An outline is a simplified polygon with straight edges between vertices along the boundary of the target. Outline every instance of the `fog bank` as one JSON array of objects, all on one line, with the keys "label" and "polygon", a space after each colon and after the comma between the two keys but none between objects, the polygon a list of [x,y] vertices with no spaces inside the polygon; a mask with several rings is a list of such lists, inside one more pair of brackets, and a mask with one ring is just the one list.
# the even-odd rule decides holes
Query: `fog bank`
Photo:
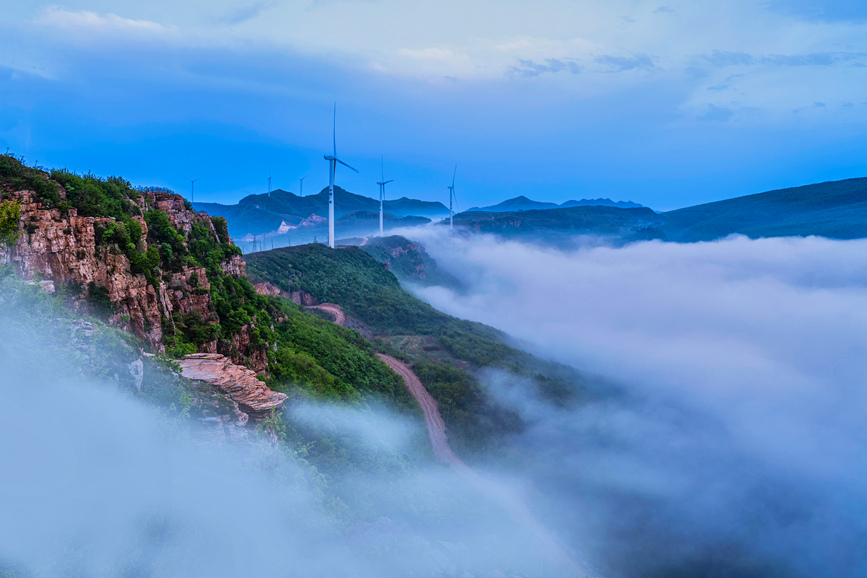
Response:
[{"label": "fog bank", "polygon": [[[249,576],[393,578],[415,576],[559,576],[534,544],[534,533],[504,507],[504,497],[521,503],[519,487],[492,498],[488,486],[475,485],[432,460],[414,444],[420,423],[385,409],[299,403],[285,410],[286,427],[303,428],[311,443],[334,445],[331,463],[309,463],[304,444],[275,445],[251,429],[234,442],[216,438],[197,420],[185,420],[175,407],[161,407],[136,399],[135,389],[125,390],[123,375],[84,380],[68,370],[67,357],[112,356],[111,349],[97,350],[65,342],[74,323],[52,317],[64,313],[57,307],[40,320],[35,303],[44,298],[35,287],[13,288],[15,294],[33,293],[32,310],[9,312],[12,302],[0,279],[0,402],[6,411],[0,423],[2,476],[0,488],[0,575],[13,577],[94,576]],[[98,325],[85,341],[111,347]],[[124,364],[138,355],[131,347],[116,346]],[[150,376],[146,374],[141,393],[147,393]]]},{"label": "fog bank", "polygon": [[466,283],[467,293],[459,296],[444,288],[416,288],[417,294],[444,312],[492,325],[524,341],[539,354],[615,380],[628,394],[626,398],[559,412],[534,401],[509,376],[491,375],[488,380],[501,399],[519,409],[532,426],[515,443],[528,457],[527,473],[553,496],[548,506],[581,512],[562,528],[577,539],[596,541],[597,555],[628,575],[705,575],[722,570],[725,575],[859,575],[866,571],[867,439],[863,426],[867,412],[867,241],[835,241],[818,238],[749,239],[741,237],[700,244],[639,243],[618,249],[600,246],[564,251],[486,237],[465,239],[432,232],[418,237],[442,267]]}]

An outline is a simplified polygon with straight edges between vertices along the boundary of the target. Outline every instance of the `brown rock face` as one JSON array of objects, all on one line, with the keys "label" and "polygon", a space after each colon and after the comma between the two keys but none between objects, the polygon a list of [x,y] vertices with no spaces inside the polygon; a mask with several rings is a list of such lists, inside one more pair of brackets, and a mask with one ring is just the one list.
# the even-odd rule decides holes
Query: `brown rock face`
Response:
[{"label": "brown rock face", "polygon": [[254,285],[254,287],[258,294],[268,296],[278,296],[289,297],[286,293],[276,286],[268,282],[262,282]]},{"label": "brown rock face", "polygon": [[43,209],[40,203],[34,203],[31,192],[23,191],[12,196],[21,201],[21,222],[24,229],[9,258],[25,279],[43,278],[52,280],[56,284],[77,284],[83,287],[92,282],[107,289],[109,298],[116,307],[110,320],[113,324],[135,333],[153,346],[157,346],[163,336],[161,319],[165,313],[171,314],[171,299],[162,285],[159,292],[149,285],[143,275],[133,275],[129,272],[130,264],[126,256],[112,251],[110,246],[96,246],[95,225],[104,227],[115,220],[110,218],[78,217],[76,209],[71,209],[64,215],[59,209]]},{"label": "brown rock face", "polygon": [[[239,405],[240,411],[248,415],[257,421],[267,418],[272,409],[281,409],[287,397],[285,394],[272,391],[256,377],[256,373],[248,368],[234,364],[227,357],[218,354],[201,353],[184,356],[179,362],[182,368],[182,375],[189,379],[203,381],[215,386],[227,397]],[[246,418],[238,420],[246,423]]]},{"label": "brown rock face", "polygon": [[[105,288],[113,307],[108,323],[140,336],[151,348],[161,350],[166,324],[171,328],[176,316],[195,314],[205,323],[218,323],[210,293],[211,286],[204,268],[185,266],[179,271],[161,275],[157,286],[150,285],[144,275],[131,273],[129,259],[113,245],[100,243],[96,236],[97,227],[105,229],[116,220],[112,218],[79,217],[75,208],[64,212],[43,207],[29,190],[11,193],[11,198],[21,201],[20,238],[7,257],[25,279],[44,279],[53,281],[56,287],[75,287],[81,292],[91,283]],[[142,213],[154,209],[164,211],[173,227],[187,234],[196,223],[209,228],[214,236],[218,236],[208,215],[189,210],[182,196],[160,191],[148,191],[141,194],[137,202]],[[235,361],[248,363],[257,373],[267,370],[267,355],[265,350],[250,348],[250,327],[244,327],[238,334],[202,345],[200,350],[230,355]],[[241,256],[233,256],[220,264],[224,274],[246,278],[246,264]],[[135,219],[142,227],[143,235],[138,250],[146,250],[147,225],[142,217],[136,215]],[[84,301],[81,297],[75,305],[82,308]],[[65,191],[61,189],[61,197],[65,199]]]}]

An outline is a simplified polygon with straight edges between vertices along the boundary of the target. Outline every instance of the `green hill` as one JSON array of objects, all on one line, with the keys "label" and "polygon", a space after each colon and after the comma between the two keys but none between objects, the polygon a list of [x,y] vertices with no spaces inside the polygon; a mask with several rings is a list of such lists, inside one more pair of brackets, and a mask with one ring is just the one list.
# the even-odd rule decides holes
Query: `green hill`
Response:
[{"label": "green hill", "polygon": [[376,346],[413,364],[414,370],[441,406],[451,405],[450,437],[460,451],[472,453],[485,446],[492,449],[503,436],[522,427],[514,414],[498,409],[487,395],[480,378],[480,371],[501,369],[526,378],[543,395],[555,403],[570,404],[599,395],[605,389],[571,368],[539,359],[510,345],[508,336],[488,326],[454,318],[439,311],[405,291],[393,273],[361,248],[352,246],[332,250],[322,244],[311,244],[246,255],[248,275],[253,282],[270,282],[286,292],[304,291],[320,302],[337,303],[352,318],[364,325],[377,335]]},{"label": "green hill", "polygon": [[462,286],[459,281],[451,275],[440,271],[435,260],[427,253],[422,245],[401,236],[394,235],[383,237],[371,237],[361,248],[379,262],[386,264],[388,268],[400,281],[423,285],[433,285],[444,286],[458,289]]}]

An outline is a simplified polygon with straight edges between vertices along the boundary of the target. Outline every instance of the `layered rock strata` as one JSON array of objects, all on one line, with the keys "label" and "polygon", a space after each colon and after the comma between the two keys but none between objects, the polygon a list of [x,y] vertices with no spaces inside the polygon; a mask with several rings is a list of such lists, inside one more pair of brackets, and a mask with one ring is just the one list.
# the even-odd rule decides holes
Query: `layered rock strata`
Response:
[{"label": "layered rock strata", "polygon": [[[153,349],[161,350],[167,323],[170,330],[176,316],[195,314],[205,323],[217,323],[206,270],[198,267],[184,266],[177,272],[163,274],[156,286],[149,284],[145,276],[132,274],[129,259],[112,245],[102,243],[96,238],[97,230],[108,228],[116,219],[105,217],[80,217],[74,207],[65,211],[55,208],[47,208],[36,201],[33,191],[14,191],[9,197],[21,203],[20,236],[14,247],[3,259],[11,262],[26,280],[50,280],[52,286],[83,295],[76,305],[82,307],[84,291],[91,283],[104,289],[113,307],[108,322],[141,338]],[[182,196],[162,191],[149,191],[140,193],[136,201],[142,214],[150,210],[164,210],[173,228],[186,234],[197,224],[205,226],[217,237],[210,216],[187,208]],[[244,326],[236,334],[201,345],[200,351],[231,355],[235,361],[246,363],[257,372],[267,371],[267,353],[264,349],[250,347],[250,326]],[[246,264],[242,257],[235,255],[220,264],[223,274],[246,278]],[[144,232],[137,250],[146,252],[148,227],[143,218],[135,217]],[[67,198],[63,188],[59,187],[61,199]]]},{"label": "layered rock strata", "polygon": [[270,390],[265,383],[258,379],[255,372],[245,367],[235,364],[228,358],[220,354],[200,353],[188,355],[178,361],[182,369],[182,375],[186,378],[205,382],[216,387],[229,399],[237,405],[240,413],[238,426],[247,423],[247,415],[256,422],[266,419],[272,410],[283,408],[287,395]]}]

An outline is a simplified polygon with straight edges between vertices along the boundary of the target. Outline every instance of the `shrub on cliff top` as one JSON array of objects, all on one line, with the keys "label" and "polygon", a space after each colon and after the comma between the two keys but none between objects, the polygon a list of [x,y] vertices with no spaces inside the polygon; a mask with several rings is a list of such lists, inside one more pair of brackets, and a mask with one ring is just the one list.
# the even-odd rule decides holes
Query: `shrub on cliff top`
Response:
[{"label": "shrub on cliff top", "polygon": [[0,184],[14,191],[25,190],[34,191],[37,200],[48,206],[55,206],[61,201],[56,184],[50,180],[44,172],[36,168],[27,167],[23,162],[23,157],[19,157],[9,154],[0,155]]},{"label": "shrub on cliff top", "polygon": [[16,242],[21,233],[18,230],[18,222],[20,218],[20,203],[8,200],[0,203],[0,245],[7,249]]}]

